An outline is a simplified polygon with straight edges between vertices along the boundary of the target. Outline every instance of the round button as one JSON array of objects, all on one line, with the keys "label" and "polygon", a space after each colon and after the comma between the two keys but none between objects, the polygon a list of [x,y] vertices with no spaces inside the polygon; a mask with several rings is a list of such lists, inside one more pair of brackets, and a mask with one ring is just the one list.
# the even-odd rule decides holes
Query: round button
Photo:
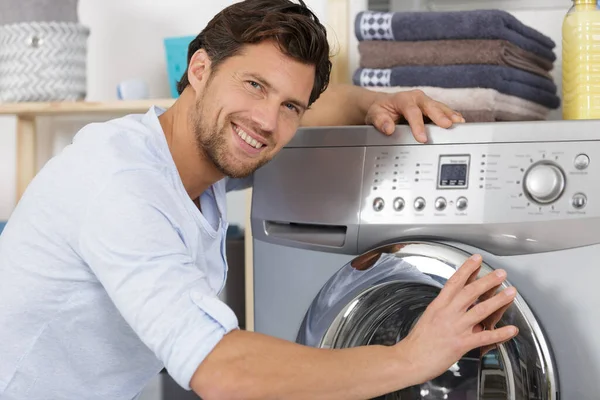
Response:
[{"label": "round button", "polygon": [[439,211],[441,211],[445,209],[447,205],[447,202],[445,198],[441,197],[440,197],[436,199],[435,204],[435,208]]},{"label": "round button", "polygon": [[415,199],[414,206],[415,210],[420,211],[424,210],[426,203],[425,199],[421,197],[417,197],[419,198]]},{"label": "round button", "polygon": [[578,154],[574,160],[574,164],[575,168],[579,170],[583,170],[587,168],[589,165],[590,161],[589,157],[585,154]]},{"label": "round button", "polygon": [[373,204],[373,208],[375,211],[379,211],[383,210],[385,203],[383,199],[379,197],[378,197],[374,199]]},{"label": "round button", "polygon": [[556,164],[548,162],[544,162],[533,165],[527,172],[524,179],[525,184],[524,187],[526,193],[531,200],[539,204],[546,204],[551,203],[558,199],[563,193],[565,185],[565,178],[561,169]]},{"label": "round button", "polygon": [[456,206],[458,210],[463,211],[468,207],[468,202],[467,198],[463,197],[459,197],[456,202]]},{"label": "round button", "polygon": [[571,201],[572,205],[575,209],[581,209],[585,207],[587,203],[587,198],[584,194],[580,193],[578,193],[573,196]]},{"label": "round button", "polygon": [[397,197],[399,198],[394,199],[393,206],[394,210],[397,211],[401,211],[403,210],[405,206],[405,202],[403,198]]}]

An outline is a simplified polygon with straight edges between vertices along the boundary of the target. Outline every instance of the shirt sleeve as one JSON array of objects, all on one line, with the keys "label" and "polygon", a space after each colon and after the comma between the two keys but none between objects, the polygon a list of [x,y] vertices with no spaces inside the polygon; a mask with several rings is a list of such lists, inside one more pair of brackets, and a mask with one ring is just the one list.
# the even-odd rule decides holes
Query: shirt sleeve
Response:
[{"label": "shirt sleeve", "polygon": [[199,365],[225,334],[238,327],[238,322],[234,312],[217,297],[217,293],[209,286],[206,267],[195,263],[185,243],[190,238],[183,235],[182,222],[190,221],[193,217],[181,203],[181,198],[175,195],[164,177],[153,171],[131,171],[118,174],[103,188],[90,204],[81,228],[79,240],[79,252],[94,273],[123,317],[139,337],[163,363],[174,380],[186,390],[190,390],[190,380]]}]

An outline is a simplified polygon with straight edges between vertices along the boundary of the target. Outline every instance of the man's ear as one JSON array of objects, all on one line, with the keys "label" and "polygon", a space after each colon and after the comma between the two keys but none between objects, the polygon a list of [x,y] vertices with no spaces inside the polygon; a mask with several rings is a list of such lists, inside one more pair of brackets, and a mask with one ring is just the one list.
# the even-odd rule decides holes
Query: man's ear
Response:
[{"label": "man's ear", "polygon": [[188,68],[188,79],[194,91],[198,92],[205,85],[210,75],[211,65],[211,60],[207,53],[204,49],[200,49],[195,52],[190,61]]}]

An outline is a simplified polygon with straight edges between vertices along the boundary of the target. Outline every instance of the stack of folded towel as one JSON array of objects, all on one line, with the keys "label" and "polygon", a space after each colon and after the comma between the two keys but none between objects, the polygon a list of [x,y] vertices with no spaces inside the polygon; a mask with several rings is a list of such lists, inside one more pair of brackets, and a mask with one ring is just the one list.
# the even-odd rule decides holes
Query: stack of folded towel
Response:
[{"label": "stack of folded towel", "polygon": [[393,91],[421,89],[429,96],[462,113],[468,122],[544,120],[551,110],[559,107],[560,103],[556,86],[550,74],[556,57],[553,51],[555,44],[551,39],[521,22],[509,13],[499,10],[476,10],[457,12],[378,12],[366,11],[358,14],[355,21],[355,34],[359,41],[360,67],[354,72],[353,83],[377,91]]}]

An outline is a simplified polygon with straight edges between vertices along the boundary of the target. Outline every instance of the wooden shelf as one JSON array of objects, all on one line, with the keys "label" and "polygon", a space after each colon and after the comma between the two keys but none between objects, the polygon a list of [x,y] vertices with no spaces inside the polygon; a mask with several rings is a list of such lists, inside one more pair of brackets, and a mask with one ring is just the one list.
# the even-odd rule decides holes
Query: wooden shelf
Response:
[{"label": "wooden shelf", "polygon": [[119,100],[107,102],[90,102],[86,101],[58,102],[29,102],[7,103],[0,103],[0,115],[12,115],[20,117],[55,116],[80,115],[107,114],[118,114],[145,113],[151,106],[155,105],[164,108],[168,108],[174,103],[175,99],[147,99],[131,101]]},{"label": "wooden shelf", "polygon": [[16,189],[16,196],[17,202],[27,186],[37,172],[38,168],[36,161],[37,148],[36,117],[45,116],[50,117],[73,116],[91,116],[96,115],[117,116],[130,114],[145,113],[154,105],[166,109],[173,105],[176,99],[145,99],[147,100],[125,101],[121,100],[105,102],[73,101],[45,102],[30,102],[0,103],[0,115],[11,115],[17,117]]}]

